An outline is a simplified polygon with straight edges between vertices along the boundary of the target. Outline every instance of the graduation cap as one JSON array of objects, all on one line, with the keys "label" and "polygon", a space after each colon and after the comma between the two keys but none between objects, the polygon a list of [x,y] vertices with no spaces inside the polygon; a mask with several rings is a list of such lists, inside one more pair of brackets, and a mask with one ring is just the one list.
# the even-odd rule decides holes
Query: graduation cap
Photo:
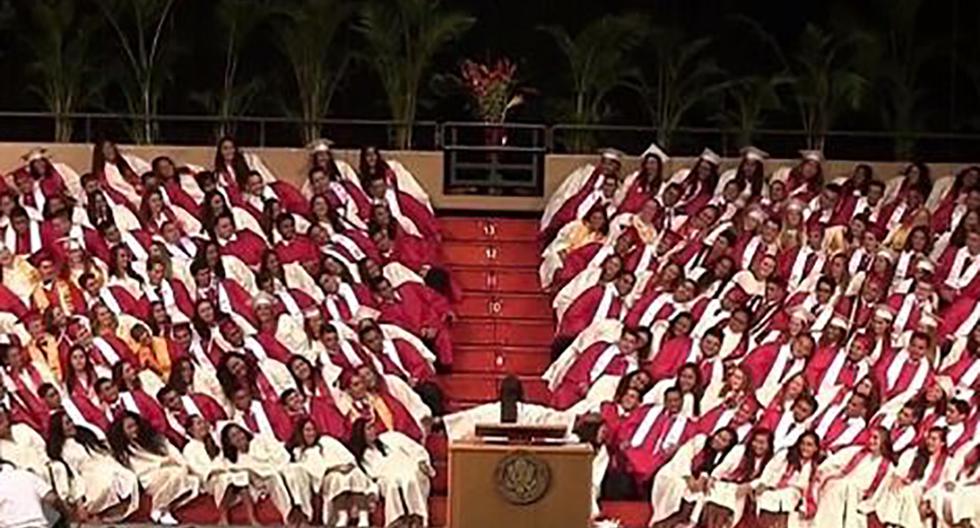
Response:
[{"label": "graduation cap", "polygon": [[622,158],[626,155],[621,151],[614,148],[604,148],[599,151],[601,158],[616,162],[621,164]]},{"label": "graduation cap", "polygon": [[51,157],[48,152],[46,148],[42,147],[37,147],[31,149],[23,155],[22,154],[21,159],[28,163],[41,159],[48,159]]},{"label": "graduation cap", "polygon": [[660,159],[661,163],[665,163],[669,160],[669,156],[655,143],[651,143],[649,147],[642,153],[641,157],[645,158],[648,156],[654,156]]},{"label": "graduation cap", "polygon": [[791,310],[790,315],[793,318],[798,319],[808,325],[812,324],[814,322],[815,318],[811,311],[807,309],[802,305],[798,305]]},{"label": "graduation cap", "polygon": [[721,158],[719,155],[709,148],[705,148],[700,155],[699,158],[700,159],[717,166],[721,164]]},{"label": "graduation cap", "polygon": [[331,147],[334,143],[333,141],[325,138],[320,138],[311,142],[307,145],[307,149],[313,153],[320,152],[330,152]]},{"label": "graduation cap", "polygon": [[821,163],[825,161],[824,153],[820,150],[799,150],[802,160],[813,161],[817,163]]},{"label": "graduation cap", "polygon": [[740,150],[741,155],[747,160],[758,161],[763,161],[769,157],[769,153],[766,152],[756,147],[752,146],[746,146]]},{"label": "graduation cap", "polygon": [[895,317],[895,313],[891,307],[887,305],[881,304],[875,309],[874,316],[888,321],[892,321]]}]

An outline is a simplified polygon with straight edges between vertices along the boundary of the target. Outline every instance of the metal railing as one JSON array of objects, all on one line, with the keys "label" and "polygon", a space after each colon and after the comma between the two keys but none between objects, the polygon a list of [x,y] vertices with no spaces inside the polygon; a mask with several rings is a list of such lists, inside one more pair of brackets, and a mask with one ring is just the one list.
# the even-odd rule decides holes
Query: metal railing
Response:
[{"label": "metal railing", "polygon": [[[269,116],[156,115],[150,117],[155,143],[186,145],[213,144],[222,133],[232,133],[242,144],[250,146],[297,147],[312,135],[332,138],[341,147],[373,145],[386,149],[400,149],[398,141],[410,128],[412,139],[410,149],[441,150],[448,146],[462,153],[460,140],[449,136],[487,127],[482,123],[419,121],[411,123],[380,119],[335,119],[305,120],[295,117]],[[927,161],[974,161],[980,151],[980,133],[855,131],[837,130],[826,133],[825,149],[831,158],[880,161],[897,159],[896,152],[906,150]],[[505,123],[508,135],[533,130],[536,137],[526,145],[508,144],[505,148],[516,153],[520,148],[541,149],[549,153],[591,153],[602,146],[615,146],[629,153],[641,153],[657,136],[657,129],[651,126]],[[132,128],[142,122],[144,116],[131,114],[80,112],[57,116],[49,112],[11,112],[0,112],[0,141],[49,142],[54,140],[57,121],[71,125],[71,142],[92,142],[101,137],[130,141]],[[742,142],[739,130],[707,127],[682,127],[673,131],[668,151],[677,156],[695,155],[707,146],[726,156],[735,156]],[[795,157],[797,149],[805,148],[807,135],[803,130],[781,129],[757,129],[752,132],[752,142],[763,147],[775,157]],[[474,154],[482,144],[469,141],[468,151]],[[498,150],[496,145],[482,145]]]},{"label": "metal railing", "polygon": [[543,191],[544,173],[544,159],[548,150],[546,144],[547,128],[542,125],[517,124],[513,123],[495,124],[464,122],[447,122],[442,125],[442,147],[444,154],[444,188],[450,193],[483,194],[489,192],[512,195],[541,195]]}]

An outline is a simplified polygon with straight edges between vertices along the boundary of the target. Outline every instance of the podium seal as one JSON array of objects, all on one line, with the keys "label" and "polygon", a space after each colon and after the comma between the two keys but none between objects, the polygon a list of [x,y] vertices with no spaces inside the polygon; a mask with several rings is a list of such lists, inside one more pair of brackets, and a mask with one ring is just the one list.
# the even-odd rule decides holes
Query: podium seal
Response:
[{"label": "podium seal", "polygon": [[548,464],[530,453],[525,451],[516,451],[501,459],[495,470],[494,477],[497,490],[508,502],[518,505],[525,505],[535,503],[543,497],[550,486],[551,474]]}]

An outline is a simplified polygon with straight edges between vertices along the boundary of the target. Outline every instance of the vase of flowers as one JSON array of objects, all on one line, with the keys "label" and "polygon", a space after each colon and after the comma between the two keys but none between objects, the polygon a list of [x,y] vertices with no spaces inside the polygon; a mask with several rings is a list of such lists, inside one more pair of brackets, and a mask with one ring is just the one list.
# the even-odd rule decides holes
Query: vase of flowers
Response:
[{"label": "vase of flowers", "polygon": [[[466,59],[461,66],[461,75],[465,89],[473,103],[472,107],[475,117],[489,125],[499,125],[505,121],[508,111],[523,103],[523,97],[517,88],[517,67],[509,59],[501,58],[489,65]],[[488,126],[485,131],[486,143],[490,145],[506,145],[506,133],[502,126]]]}]

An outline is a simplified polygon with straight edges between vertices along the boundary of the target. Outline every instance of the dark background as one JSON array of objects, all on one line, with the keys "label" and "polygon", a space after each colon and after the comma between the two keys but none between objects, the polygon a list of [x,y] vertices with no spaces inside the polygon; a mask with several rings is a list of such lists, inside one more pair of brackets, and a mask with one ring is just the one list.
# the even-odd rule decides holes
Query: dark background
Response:
[{"label": "dark background", "polygon": [[[844,0],[790,0],[769,2],[746,0],[444,0],[441,8],[466,12],[477,18],[476,24],[458,42],[440,51],[429,79],[458,72],[460,62],[467,58],[483,60],[507,57],[518,63],[522,85],[534,92],[527,104],[511,115],[514,121],[551,124],[564,120],[553,103],[570,95],[567,64],[552,39],[536,28],[543,24],[564,26],[572,35],[595,18],[612,13],[644,12],[659,26],[682,29],[689,37],[713,36],[712,55],[733,76],[772,69],[731,23],[731,15],[740,14],[755,19],[778,40],[785,53],[792,54],[804,25],[813,23],[830,32],[847,32],[855,20],[874,34],[873,24],[886,10],[902,1]],[[915,41],[934,49],[917,82],[922,93],[922,124],[915,132],[964,133],[980,132],[980,41],[977,37],[979,2],[964,0],[924,0],[917,16]],[[206,112],[189,95],[216,89],[221,80],[223,42],[215,18],[215,0],[180,0],[172,23],[172,65],[161,106],[160,114],[201,114]],[[239,79],[262,76],[266,86],[247,113],[254,116],[283,116],[295,91],[290,73],[267,25],[252,35],[242,57]],[[30,30],[23,14],[33,0],[6,0],[8,16],[0,31],[3,43],[0,65],[7,81],[0,85],[0,111],[45,110],[42,101],[28,89],[33,80],[23,66],[28,52],[20,36]],[[383,87],[368,64],[361,62],[350,68],[327,116],[331,118],[389,119]],[[430,82],[423,90],[418,119],[435,121],[472,120],[465,95],[445,89],[444,83]],[[636,93],[620,88],[607,97],[609,109],[601,124],[650,126],[651,121]],[[838,118],[833,130],[887,132],[873,89],[863,106]],[[801,128],[795,107],[788,105],[767,115],[766,128],[795,130]],[[85,111],[125,112],[118,84],[109,83],[98,104],[81,109]],[[683,127],[716,127],[714,104],[700,104],[684,118]],[[115,39],[107,31],[102,38],[102,55],[92,57],[109,76],[118,57]],[[10,135],[31,125],[9,119],[0,121],[0,129]],[[344,39],[354,49],[364,48],[352,30]],[[649,56],[642,48],[635,55],[636,66],[643,68]],[[81,9],[99,13],[89,0],[76,0]],[[956,153],[974,149],[973,142]],[[689,139],[690,149],[699,140]],[[292,4],[303,0],[281,0]]]}]

